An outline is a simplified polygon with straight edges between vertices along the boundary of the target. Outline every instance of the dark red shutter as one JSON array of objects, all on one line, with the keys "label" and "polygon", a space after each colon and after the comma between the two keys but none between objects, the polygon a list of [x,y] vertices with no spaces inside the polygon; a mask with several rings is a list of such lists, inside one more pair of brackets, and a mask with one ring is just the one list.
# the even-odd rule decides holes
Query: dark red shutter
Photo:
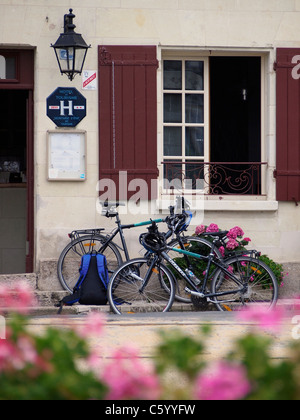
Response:
[{"label": "dark red shutter", "polygon": [[[277,81],[277,133],[276,137],[277,149],[277,162],[275,174],[277,182],[277,201],[300,201],[300,77],[300,70],[297,69],[297,62],[300,63],[300,48],[281,48],[277,50],[277,61],[275,65]],[[299,55],[299,60],[294,59]]]},{"label": "dark red shutter", "polygon": [[[148,188],[148,193],[142,199],[156,198],[157,193],[156,188],[151,188],[151,180],[158,178],[157,162],[157,72],[158,64],[155,46],[99,46],[99,165],[100,179],[113,179],[117,187],[117,198],[121,200],[140,191],[139,185],[131,184],[132,191],[127,191],[130,181],[138,179],[146,181]],[[119,171],[127,171],[127,185],[119,185]]]}]

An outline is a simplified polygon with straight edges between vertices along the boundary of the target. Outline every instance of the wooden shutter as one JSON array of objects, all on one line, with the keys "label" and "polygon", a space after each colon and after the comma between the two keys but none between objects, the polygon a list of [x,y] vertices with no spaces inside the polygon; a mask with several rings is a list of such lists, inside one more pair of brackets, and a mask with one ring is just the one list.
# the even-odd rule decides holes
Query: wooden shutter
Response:
[{"label": "wooden shutter", "polygon": [[277,50],[277,60],[275,67],[277,78],[277,139],[277,167],[275,172],[275,176],[277,181],[277,201],[300,201],[300,64],[300,48],[281,48]]},{"label": "wooden shutter", "polygon": [[[131,183],[132,191],[127,191],[128,186],[131,181],[140,179],[146,182],[148,187],[148,195],[141,198],[146,199],[156,198],[157,193],[156,189],[151,188],[151,180],[158,178],[157,160],[157,71],[158,65],[155,46],[99,46],[99,152],[100,156],[99,163],[100,180],[105,179],[112,179],[117,187],[117,198],[121,200],[139,191],[140,185]],[[119,185],[119,174],[121,170],[127,172],[127,185]]]}]

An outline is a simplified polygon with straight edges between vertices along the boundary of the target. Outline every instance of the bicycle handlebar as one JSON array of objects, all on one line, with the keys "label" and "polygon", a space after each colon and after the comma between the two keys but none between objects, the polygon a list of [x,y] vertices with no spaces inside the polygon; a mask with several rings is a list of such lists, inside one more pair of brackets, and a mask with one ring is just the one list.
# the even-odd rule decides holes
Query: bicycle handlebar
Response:
[{"label": "bicycle handlebar", "polygon": [[[191,219],[191,213],[189,213],[190,206],[188,201],[182,196],[176,197],[176,202],[175,206],[169,206],[170,215],[164,219],[157,219],[153,222],[159,223],[166,222],[170,231],[174,233],[179,232],[186,229],[188,225],[185,226],[185,221],[190,217]],[[108,218],[116,217],[118,218],[119,214],[117,210],[118,206],[125,206],[125,204],[120,202],[111,202],[107,201],[103,202],[100,201],[103,207],[102,211],[102,215]],[[148,220],[140,223],[125,225],[121,226],[124,228],[129,228],[145,226],[152,224],[152,220]]]}]

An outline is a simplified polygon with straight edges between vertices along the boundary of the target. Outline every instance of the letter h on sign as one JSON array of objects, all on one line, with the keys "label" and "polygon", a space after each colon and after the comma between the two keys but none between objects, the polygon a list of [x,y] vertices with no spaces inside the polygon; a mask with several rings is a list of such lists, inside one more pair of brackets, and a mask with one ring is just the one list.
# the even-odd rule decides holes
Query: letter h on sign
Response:
[{"label": "letter h on sign", "polygon": [[68,115],[71,116],[73,116],[73,105],[72,101],[68,101],[68,105],[66,106],[64,105],[64,101],[60,101],[60,114],[61,116],[65,116],[65,110],[67,110],[69,111]]}]

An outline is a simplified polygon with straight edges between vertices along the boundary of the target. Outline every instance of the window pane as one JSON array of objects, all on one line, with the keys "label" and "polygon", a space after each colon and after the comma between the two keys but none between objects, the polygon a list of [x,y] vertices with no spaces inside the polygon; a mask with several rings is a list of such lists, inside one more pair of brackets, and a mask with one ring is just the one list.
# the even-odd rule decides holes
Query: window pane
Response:
[{"label": "window pane", "polygon": [[167,90],[181,90],[182,88],[182,62],[180,61],[164,61],[164,89]]},{"label": "window pane", "polygon": [[186,61],[186,90],[204,90],[204,62],[202,61]]},{"label": "window pane", "polygon": [[180,94],[165,94],[164,97],[164,122],[167,123],[181,123],[182,121],[182,95]]},{"label": "window pane", "polygon": [[16,61],[14,57],[5,57],[1,55],[0,56],[0,79],[16,79],[16,66],[15,61]]},{"label": "window pane", "polygon": [[204,188],[204,164],[200,162],[198,163],[186,164],[186,171],[185,188],[189,189],[198,190],[203,190]]},{"label": "window pane", "polygon": [[4,57],[0,55],[0,79],[6,79],[6,61],[5,57]]},{"label": "window pane", "polygon": [[204,95],[200,94],[199,95],[195,94],[187,94],[186,97],[186,123],[204,123]]},{"label": "window pane", "polygon": [[181,156],[182,154],[182,131],[181,127],[165,127],[164,130],[164,156]]},{"label": "window pane", "polygon": [[16,79],[16,67],[15,58],[11,57],[7,57],[9,58],[6,58],[6,79]]},{"label": "window pane", "polygon": [[204,156],[204,127],[187,127],[186,130],[186,156],[195,156],[199,157],[200,156]]},{"label": "window pane", "polygon": [[179,161],[165,161],[164,164],[164,189],[168,189],[175,188],[173,189],[178,190],[182,189],[182,180],[183,176],[182,171],[182,163]]}]

